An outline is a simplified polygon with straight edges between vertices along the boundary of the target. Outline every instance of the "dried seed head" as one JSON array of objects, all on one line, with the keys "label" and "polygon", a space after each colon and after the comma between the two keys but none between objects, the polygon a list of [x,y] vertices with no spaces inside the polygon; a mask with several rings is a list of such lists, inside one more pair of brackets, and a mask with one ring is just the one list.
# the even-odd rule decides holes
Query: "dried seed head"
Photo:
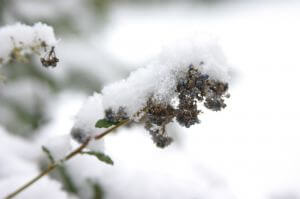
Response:
[{"label": "dried seed head", "polygon": [[47,56],[40,58],[40,60],[43,66],[47,68],[50,67],[56,67],[56,66],[59,61],[59,60],[56,56],[55,51],[55,47],[51,47],[51,49],[48,54],[45,55]]},{"label": "dried seed head", "polygon": [[226,107],[226,104],[225,104],[223,99],[219,98],[207,98],[204,103],[204,106],[209,109],[215,111],[220,111],[221,109]]},{"label": "dried seed head", "polygon": [[153,141],[158,147],[163,148],[167,146],[171,143],[173,139],[166,134],[165,128],[168,123],[170,123],[175,116],[175,110],[171,105],[167,104],[163,104],[157,103],[151,99],[147,102],[146,113],[144,117],[146,121],[145,122],[145,129],[148,130],[151,136]]},{"label": "dried seed head", "polygon": [[206,98],[204,104],[205,107],[211,110],[215,111],[219,111],[227,106],[224,102],[224,97],[228,97],[230,96],[226,93],[228,89],[228,85],[229,84],[220,82],[213,80],[207,80],[206,85],[206,87],[203,92]]},{"label": "dried seed head", "polygon": [[188,128],[192,125],[200,122],[201,121],[197,118],[200,112],[197,107],[197,101],[202,101],[203,97],[201,92],[201,88],[204,87],[204,81],[208,78],[205,74],[205,76],[198,72],[199,71],[192,66],[194,65],[190,65],[189,68],[188,72],[185,78],[179,80],[176,91],[178,93],[179,103],[178,107],[176,110],[176,119],[178,123]]},{"label": "dried seed head", "polygon": [[186,100],[182,100],[176,113],[176,119],[178,123],[188,128],[193,125],[200,122],[200,121],[198,118],[198,116],[200,112],[201,111],[197,109],[197,106],[196,101]]},{"label": "dried seed head", "polygon": [[166,135],[162,134],[161,134],[157,131],[158,132],[154,132],[150,131],[150,134],[152,137],[153,142],[155,143],[157,147],[163,148],[171,144],[173,140],[172,138]]},{"label": "dried seed head", "polygon": [[163,126],[163,125],[168,123],[174,118],[175,114],[175,110],[171,105],[167,104],[159,104],[150,99],[147,103],[147,107],[146,114],[147,120],[153,124],[155,124],[159,126]]},{"label": "dried seed head", "polygon": [[[230,97],[227,93],[228,88],[228,84],[218,81],[210,79],[207,74],[203,74],[196,68],[192,65],[189,65],[186,76],[183,78],[178,80],[176,87],[176,91],[178,95],[178,104],[175,108],[170,104],[157,102],[152,97],[148,100],[146,105],[142,111],[143,120],[145,123],[145,128],[150,134],[154,143],[161,148],[168,146],[173,140],[167,133],[165,130],[167,125],[175,118],[179,124],[188,128],[195,124],[200,123],[198,116],[202,111],[198,109],[198,102],[204,102],[204,107],[214,111],[219,111],[227,106],[224,102],[224,97]],[[106,110],[106,119],[115,122],[128,118],[124,107],[120,107],[118,112],[114,112],[110,109]]]},{"label": "dried seed head", "polygon": [[163,148],[171,144],[173,140],[172,138],[168,136],[165,130],[165,125],[161,126],[159,126],[150,122],[151,121],[146,121],[145,124],[145,129],[148,130],[151,136],[153,141],[156,145],[158,147]]}]

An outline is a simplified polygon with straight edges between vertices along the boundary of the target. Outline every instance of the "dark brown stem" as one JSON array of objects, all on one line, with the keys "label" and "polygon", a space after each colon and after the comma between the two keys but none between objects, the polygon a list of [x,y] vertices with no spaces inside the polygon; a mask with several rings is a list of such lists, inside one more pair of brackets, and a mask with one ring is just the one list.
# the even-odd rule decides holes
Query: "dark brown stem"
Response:
[{"label": "dark brown stem", "polygon": [[[60,163],[53,163],[48,166],[48,168],[43,171],[35,177],[20,187],[10,194],[5,197],[5,199],[11,199],[13,198],[20,193],[46,175],[56,168],[59,164]],[[64,158],[63,158],[61,162],[67,161],[68,160],[72,158],[81,152],[89,143],[91,139],[89,139],[84,143],[82,144],[77,148],[71,152]],[[121,126],[125,125],[125,124],[129,123],[130,120],[127,120],[123,121],[113,127],[98,135],[94,137],[94,139],[99,140],[103,138],[105,136]]]}]

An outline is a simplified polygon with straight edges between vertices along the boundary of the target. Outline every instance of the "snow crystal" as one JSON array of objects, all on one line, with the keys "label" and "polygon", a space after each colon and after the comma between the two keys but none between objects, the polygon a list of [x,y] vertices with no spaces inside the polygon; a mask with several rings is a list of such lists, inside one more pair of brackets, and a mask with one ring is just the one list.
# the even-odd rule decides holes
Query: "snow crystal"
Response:
[{"label": "snow crystal", "polygon": [[223,82],[228,82],[229,80],[228,65],[220,47],[214,38],[210,37],[202,37],[194,34],[192,37],[188,38],[178,39],[163,48],[159,55],[150,63],[145,67],[131,73],[128,78],[107,86],[103,90],[103,102],[105,110],[110,108],[117,113],[119,107],[124,107],[129,117],[131,117],[144,107],[151,96],[157,101],[163,103],[170,103],[175,96],[176,84],[179,78],[183,78],[191,64],[202,73],[209,75],[209,78]]},{"label": "snow crystal", "polygon": [[28,54],[35,53],[40,54],[45,47],[55,46],[57,43],[54,33],[53,28],[45,24],[39,22],[31,26],[19,23],[12,25],[5,26],[0,29],[0,41],[1,45],[0,52],[0,65],[6,63],[11,60],[13,51],[15,51],[21,56]]}]

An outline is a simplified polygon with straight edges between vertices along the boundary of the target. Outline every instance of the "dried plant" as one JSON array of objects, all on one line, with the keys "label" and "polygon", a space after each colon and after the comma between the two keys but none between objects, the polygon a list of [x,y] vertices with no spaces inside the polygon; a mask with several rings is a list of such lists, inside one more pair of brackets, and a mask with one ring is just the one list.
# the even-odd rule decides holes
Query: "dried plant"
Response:
[{"label": "dried plant", "polygon": [[[138,120],[144,122],[145,129],[149,132],[152,137],[153,142],[159,147],[163,148],[169,145],[174,140],[166,133],[166,125],[167,125],[175,120],[181,125],[187,128],[200,122],[199,115],[203,112],[198,108],[200,103],[203,103],[205,108],[215,111],[219,111],[226,107],[224,98],[230,96],[227,92],[229,84],[211,79],[208,74],[203,74],[195,67],[191,64],[188,68],[187,73],[184,78],[179,79],[176,88],[177,97],[171,101],[178,100],[178,105],[157,102],[152,98],[148,99],[146,106],[138,113],[144,115]],[[111,122],[118,122],[129,118],[126,113],[126,107],[119,107],[118,112],[113,112],[111,108],[106,110],[105,119]]]},{"label": "dried plant", "polygon": [[[126,80],[122,80],[103,89],[101,94],[96,93],[87,100],[87,104],[83,106],[79,114],[71,131],[72,138],[78,142],[79,146],[72,151],[67,151],[62,158],[55,159],[51,153],[54,152],[44,146],[43,150],[51,160],[47,169],[6,197],[6,199],[12,198],[36,182],[54,169],[78,154],[91,155],[108,164],[114,164],[110,157],[101,152],[91,151],[88,147],[90,143],[96,140],[101,140],[105,136],[120,127],[135,122],[142,123],[157,147],[163,148],[168,146],[172,143],[173,139],[167,132],[167,125],[175,121],[182,126],[188,128],[200,122],[199,116],[204,112],[199,108],[202,107],[214,111],[220,111],[226,107],[225,98],[229,98],[228,89],[228,77],[227,70],[219,69],[227,64],[223,62],[222,54],[215,53],[215,44],[209,45],[202,45],[196,42],[188,42],[187,48],[178,48],[179,52],[174,55],[172,50],[167,55],[171,58],[165,59],[165,54],[157,61],[132,73]],[[54,45],[47,44],[56,42],[52,29],[42,24],[37,24],[37,30],[44,29],[49,31],[48,43],[42,40],[35,40],[29,44],[7,49],[10,54],[9,58],[4,56],[0,57],[0,64],[12,60],[23,58],[29,48],[31,52],[39,52],[43,48],[46,54],[40,60],[44,67],[55,67],[59,59],[56,57]],[[24,25],[18,25],[16,29],[22,29],[33,32],[32,28]],[[210,56],[202,56],[202,53],[206,53]],[[192,61],[187,61],[186,55]],[[37,48],[32,47],[38,44]],[[15,34],[15,38],[20,35]],[[21,36],[18,40],[19,44]]]}]

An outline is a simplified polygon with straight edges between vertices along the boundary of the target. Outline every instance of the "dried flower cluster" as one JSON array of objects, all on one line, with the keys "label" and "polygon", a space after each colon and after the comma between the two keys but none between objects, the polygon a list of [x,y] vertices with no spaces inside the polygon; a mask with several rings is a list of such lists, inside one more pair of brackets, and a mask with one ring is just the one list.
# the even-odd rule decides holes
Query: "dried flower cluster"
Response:
[{"label": "dried flower cluster", "polygon": [[172,142],[172,138],[167,135],[166,130],[166,125],[172,121],[176,114],[176,111],[171,104],[158,104],[151,100],[149,100],[147,104],[146,112],[145,117],[145,128],[149,131],[151,136],[152,136],[152,139],[157,146],[162,148],[168,145]]},{"label": "dried flower cluster", "polygon": [[54,51],[54,46],[56,46],[58,42],[56,38],[52,27],[42,23],[37,23],[32,26],[24,25],[26,24],[17,23],[17,24],[5,26],[0,28],[0,41],[1,45],[0,54],[0,65],[8,63],[12,61],[24,62],[28,62],[28,55],[34,54],[42,56],[46,53],[45,57],[41,59],[42,64],[46,67],[55,66],[58,61]]},{"label": "dried flower cluster", "polygon": [[55,47],[53,46],[49,52],[50,53],[47,53],[44,57],[40,58],[40,60],[43,66],[47,68],[50,67],[56,67],[56,66],[59,61],[59,60],[56,56],[55,51]]},{"label": "dried flower cluster", "polygon": [[188,128],[192,125],[199,122],[198,116],[201,112],[197,106],[197,102],[201,102],[204,101],[204,106],[209,109],[215,111],[219,111],[227,106],[224,102],[224,96],[229,97],[226,93],[228,89],[228,84],[215,80],[209,79],[209,76],[200,72],[192,65],[190,65],[187,75],[184,79],[180,79],[178,82],[176,91],[178,94],[179,102],[176,119],[177,119],[178,123]]},{"label": "dried flower cluster", "polygon": [[[150,133],[154,142],[157,146],[162,148],[167,146],[172,142],[172,138],[166,133],[166,125],[173,121],[176,117],[176,121],[181,125],[187,128],[195,124],[200,122],[198,115],[202,112],[198,107],[198,103],[203,101],[206,108],[215,111],[219,111],[227,106],[224,102],[224,97],[230,97],[227,93],[228,88],[228,84],[216,80],[210,79],[209,75],[201,73],[197,68],[192,65],[190,65],[185,77],[178,80],[176,88],[177,98],[178,105],[157,102],[152,98],[149,99],[145,107],[141,110],[143,113],[143,117],[139,120],[145,122],[145,127]],[[114,112],[110,109],[106,110],[106,119],[112,122],[118,122],[128,118],[128,117],[125,111],[126,107],[120,107],[118,112]]]}]

